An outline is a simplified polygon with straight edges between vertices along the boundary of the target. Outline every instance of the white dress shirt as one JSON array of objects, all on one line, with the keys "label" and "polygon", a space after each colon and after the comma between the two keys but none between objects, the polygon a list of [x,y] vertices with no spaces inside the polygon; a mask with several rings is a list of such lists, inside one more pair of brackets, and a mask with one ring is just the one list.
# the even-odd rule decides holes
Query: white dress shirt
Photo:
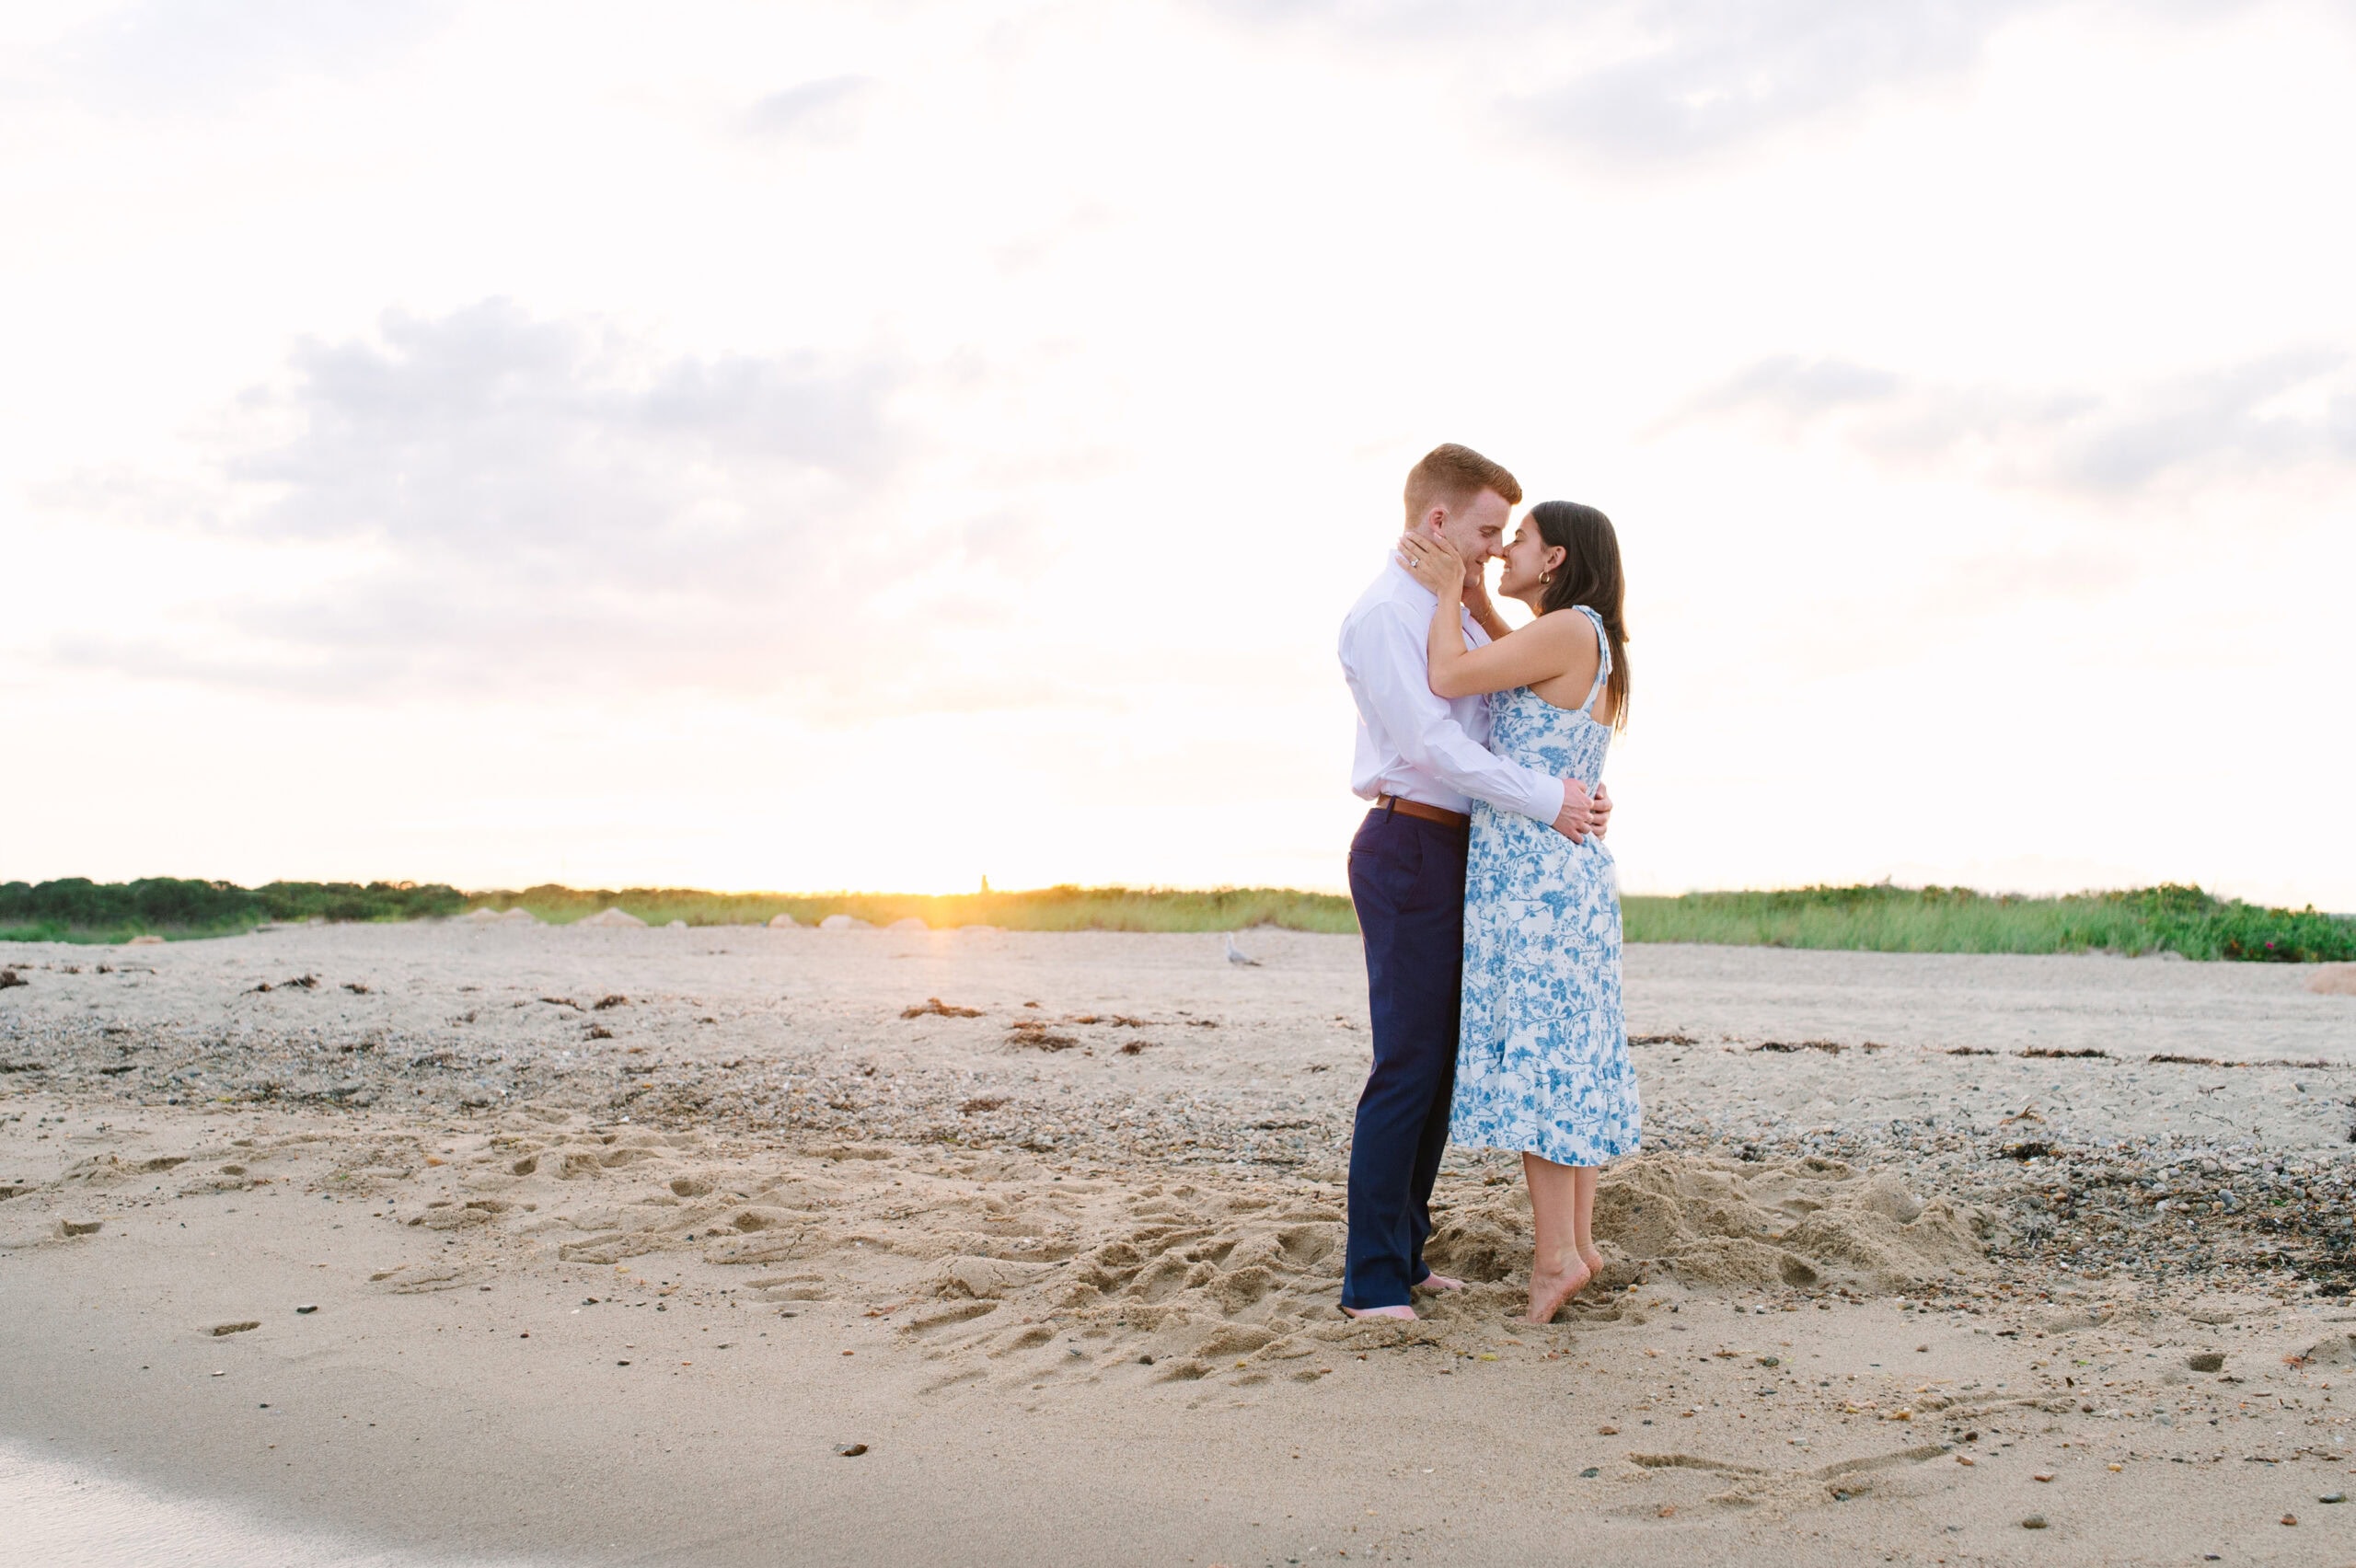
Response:
[{"label": "white dress shirt", "polygon": [[[1444,700],[1429,689],[1427,635],[1438,599],[1393,559],[1347,614],[1342,627],[1338,654],[1359,716],[1351,783],[1354,794],[1369,801],[1383,793],[1466,813],[1473,798],[1550,824],[1564,809],[1563,781],[1501,758],[1485,748],[1489,729],[1488,703],[1484,694]],[[1467,613],[1461,620],[1472,647],[1485,645],[1489,640]]]}]

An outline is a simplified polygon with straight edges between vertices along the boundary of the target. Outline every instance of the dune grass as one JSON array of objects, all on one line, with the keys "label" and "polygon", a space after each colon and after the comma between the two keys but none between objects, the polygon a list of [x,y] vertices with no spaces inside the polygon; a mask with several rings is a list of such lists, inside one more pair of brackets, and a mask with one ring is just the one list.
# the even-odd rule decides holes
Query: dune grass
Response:
[{"label": "dune grass", "polygon": [[1356,920],[1346,897],[1287,889],[1252,888],[1199,891],[1063,886],[1030,891],[959,894],[718,893],[685,888],[575,889],[554,884],[469,894],[441,884],[274,882],[250,890],[226,882],[162,878],[107,885],[73,878],[40,883],[0,882],[0,940],[116,943],[150,933],[176,940],[237,935],[271,922],[403,920],[458,914],[471,908],[525,908],[544,921],[563,925],[616,905],[654,926],[682,919],[691,926],[763,923],[783,912],[806,924],[841,913],[881,926],[912,915],[937,928],[979,923],[1022,930],[1218,931],[1264,925],[1327,933],[1355,933]]},{"label": "dune grass", "polygon": [[[222,882],[156,879],[111,885],[70,879],[39,884],[0,883],[0,940],[116,942],[144,933],[180,939],[236,934],[270,921],[400,920],[456,914],[470,908],[525,908],[545,922],[566,924],[615,905],[653,925],[763,924],[781,913],[807,925],[840,913],[880,926],[912,916],[937,928],[974,924],[1037,931],[1209,932],[1265,925],[1311,932],[1351,934],[1357,928],[1349,901],[1341,895],[1270,888],[1193,890],[1068,887],[964,894],[717,893],[682,888],[574,889],[554,884],[468,894],[442,884],[275,882],[250,890]],[[2043,953],[2104,951],[2135,954],[2172,951],[2192,959],[2292,962],[2356,960],[2356,921],[2315,911],[2259,907],[2177,885],[2040,898],[1878,884],[1625,898],[1623,910],[1628,940],[1914,952]]]},{"label": "dune grass", "polygon": [[545,921],[567,923],[613,905],[657,926],[679,918],[691,926],[765,922],[781,912],[806,925],[838,913],[880,925],[912,916],[937,928],[974,924],[1037,931],[1097,930],[1148,932],[1221,931],[1259,925],[1326,933],[1354,933],[1357,928],[1348,899],[1338,895],[1265,887],[1203,891],[1063,886],[1030,891],[941,895],[876,894],[718,894],[688,889],[576,890],[552,885],[473,895],[469,906],[526,909]]},{"label": "dune grass", "polygon": [[2039,898],[1981,894],[1969,889],[1869,884],[1753,892],[1695,893],[1677,897],[1630,897],[1623,901],[1624,931],[1631,941],[1713,943],[1907,952],[2045,953],[2101,951],[2134,954],[2172,951],[2190,959],[2290,962],[2356,959],[2356,921],[2315,911],[2269,908],[2214,897],[2198,887],[2177,885]]}]

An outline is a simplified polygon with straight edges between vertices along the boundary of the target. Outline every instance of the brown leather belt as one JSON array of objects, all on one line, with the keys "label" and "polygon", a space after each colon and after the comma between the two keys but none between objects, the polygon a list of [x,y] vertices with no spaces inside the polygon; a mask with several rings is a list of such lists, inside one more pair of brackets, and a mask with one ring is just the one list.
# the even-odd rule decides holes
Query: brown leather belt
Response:
[{"label": "brown leather belt", "polygon": [[1411,800],[1379,794],[1374,803],[1377,810],[1385,810],[1461,829],[1469,829],[1471,819],[1469,815]]}]

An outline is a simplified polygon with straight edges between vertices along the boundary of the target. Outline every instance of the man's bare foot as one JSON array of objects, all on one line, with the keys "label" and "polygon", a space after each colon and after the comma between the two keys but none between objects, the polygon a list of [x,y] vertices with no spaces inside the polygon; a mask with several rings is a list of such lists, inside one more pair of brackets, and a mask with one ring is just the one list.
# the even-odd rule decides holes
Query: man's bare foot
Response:
[{"label": "man's bare foot", "polygon": [[1533,1267],[1530,1288],[1530,1308],[1525,1321],[1534,1324],[1549,1323],[1565,1304],[1592,1278],[1592,1273],[1585,1259],[1575,1253],[1564,1270],[1543,1274]]},{"label": "man's bare foot", "polygon": [[1345,1316],[1355,1320],[1383,1319],[1415,1320],[1417,1316],[1411,1306],[1401,1305],[1391,1307],[1359,1309],[1342,1307],[1338,1309]]},{"label": "man's bare foot", "polygon": [[1464,1284],[1461,1280],[1439,1274],[1436,1272],[1427,1272],[1426,1276],[1413,1288],[1434,1291],[1454,1291],[1465,1288]]}]

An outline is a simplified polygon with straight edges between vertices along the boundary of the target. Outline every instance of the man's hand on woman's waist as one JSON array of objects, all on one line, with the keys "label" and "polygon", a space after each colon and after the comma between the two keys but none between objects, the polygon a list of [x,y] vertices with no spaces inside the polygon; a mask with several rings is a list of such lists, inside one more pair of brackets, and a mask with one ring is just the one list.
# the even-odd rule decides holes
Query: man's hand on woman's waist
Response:
[{"label": "man's hand on woman's waist", "polygon": [[1611,805],[1606,787],[1600,784],[1591,798],[1582,782],[1575,778],[1565,778],[1562,780],[1564,790],[1564,806],[1552,825],[1575,843],[1582,843],[1589,833],[1600,838],[1606,834]]},{"label": "man's hand on woman's waist", "polygon": [[1593,803],[1583,784],[1576,778],[1563,778],[1564,801],[1562,810],[1553,820],[1553,826],[1576,844],[1582,843],[1588,833],[1594,830]]}]

